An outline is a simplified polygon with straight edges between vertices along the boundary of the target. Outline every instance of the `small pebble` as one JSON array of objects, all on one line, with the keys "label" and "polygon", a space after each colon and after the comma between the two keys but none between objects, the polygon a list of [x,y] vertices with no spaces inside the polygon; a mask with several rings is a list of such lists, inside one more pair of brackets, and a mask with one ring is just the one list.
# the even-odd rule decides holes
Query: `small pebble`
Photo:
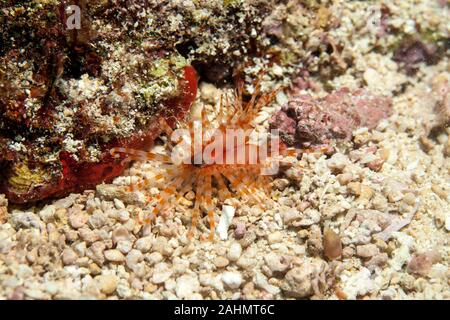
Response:
[{"label": "small pebble", "polygon": [[152,277],[152,282],[155,284],[159,284],[164,282],[169,279],[172,275],[173,274],[173,270],[171,266],[166,263],[162,262],[155,265]]},{"label": "small pebble", "polygon": [[269,233],[268,240],[269,244],[272,244],[281,242],[283,237],[282,233],[278,231],[277,231],[270,234]]},{"label": "small pebble", "polygon": [[324,254],[328,259],[333,260],[341,256],[342,254],[342,243],[340,238],[338,234],[336,234],[333,230],[329,229],[324,230],[323,239],[323,244]]},{"label": "small pebble", "polygon": [[163,256],[158,252],[152,252],[152,253],[145,257],[146,262],[147,261],[152,265],[156,264],[162,261],[163,260]]},{"label": "small pebble", "polygon": [[120,200],[116,198],[114,200],[114,204],[116,208],[116,209],[120,210],[125,209],[125,207],[124,203]]},{"label": "small pebble", "polygon": [[117,243],[120,241],[128,241],[130,238],[130,232],[125,228],[121,226],[117,228],[112,232],[112,237],[113,243]]},{"label": "small pebble", "polygon": [[348,157],[341,153],[335,153],[328,161],[328,166],[332,171],[337,172],[342,172],[344,168],[348,165],[349,162]]},{"label": "small pebble", "polygon": [[246,232],[246,227],[244,223],[238,223],[234,232],[234,235],[236,239],[241,239],[245,236]]},{"label": "small pebble", "polygon": [[43,208],[43,209],[39,211],[39,217],[46,223],[52,222],[54,218],[56,211],[56,207],[53,205],[48,205]]},{"label": "small pebble", "polygon": [[247,231],[244,236],[240,241],[240,243],[243,248],[247,248],[250,245],[255,241],[257,237],[255,233],[256,232],[251,231]]},{"label": "small pebble", "polygon": [[233,262],[238,260],[240,257],[242,253],[242,247],[239,243],[235,242],[233,242],[230,247],[227,256],[228,260],[233,261]]},{"label": "small pebble", "polygon": [[313,294],[313,285],[312,281],[315,272],[315,268],[309,264],[305,264],[304,266],[291,269],[286,275],[283,283],[281,288],[285,293],[288,296],[295,298],[305,298]]},{"label": "small pebble", "polygon": [[283,212],[282,215],[283,220],[284,224],[288,225],[294,221],[298,220],[301,218],[301,214],[300,213],[297,209],[292,208]]},{"label": "small pebble", "polygon": [[413,193],[409,192],[405,194],[403,200],[406,203],[411,206],[415,205],[417,197]]},{"label": "small pebble", "polygon": [[105,259],[112,262],[116,262],[118,263],[123,262],[125,261],[125,257],[119,250],[113,249],[111,250],[106,250],[104,253]]},{"label": "small pebble", "polygon": [[106,217],[104,213],[100,210],[95,210],[93,214],[89,217],[88,222],[89,226],[93,229],[99,229],[105,225],[106,221]]},{"label": "small pebble", "polygon": [[379,251],[378,247],[374,244],[368,244],[364,245],[360,245],[356,247],[356,253],[359,257],[366,258],[370,258],[378,254],[380,252]]},{"label": "small pebble", "polygon": [[343,186],[348,184],[352,181],[353,177],[353,175],[351,173],[347,172],[345,173],[339,174],[337,177],[338,182]]},{"label": "small pebble", "polygon": [[62,253],[62,261],[64,264],[65,265],[73,265],[78,257],[78,256],[73,249],[69,248],[66,248]]},{"label": "small pebble", "polygon": [[241,286],[243,279],[242,280],[242,275],[238,272],[234,272],[226,271],[228,272],[224,272],[221,277],[222,281],[225,285],[231,289],[237,289]]},{"label": "small pebble", "polygon": [[350,193],[354,195],[359,196],[361,195],[361,183],[359,182],[351,182],[347,184],[347,188]]},{"label": "small pebble", "polygon": [[175,289],[176,294],[178,298],[183,299],[187,299],[191,298],[193,294],[199,290],[200,286],[200,284],[196,275],[183,275],[177,279]]},{"label": "small pebble", "polygon": [[139,250],[143,253],[145,253],[149,252],[152,247],[152,238],[150,237],[145,237],[138,239],[135,243],[134,247],[138,250]]},{"label": "small pebble", "polygon": [[284,257],[275,253],[272,252],[264,256],[264,260],[266,264],[269,268],[274,274],[283,274],[288,270],[290,261]]},{"label": "small pebble", "polygon": [[443,200],[447,200],[449,193],[442,187],[438,185],[434,184],[431,187],[432,191],[437,195]]},{"label": "small pebble", "polygon": [[95,279],[98,283],[100,289],[104,294],[109,295],[113,294],[116,290],[118,282],[118,280],[117,276],[113,275],[100,275],[102,276],[97,276]]},{"label": "small pebble", "polygon": [[118,241],[116,245],[116,249],[120,251],[121,253],[126,254],[131,251],[132,247],[133,247],[133,243],[131,241],[125,240],[120,240],[122,241]]},{"label": "small pebble", "polygon": [[80,210],[73,210],[69,212],[69,222],[72,228],[77,229],[81,228],[82,227],[87,223],[89,216]]},{"label": "small pebble", "polygon": [[226,267],[229,263],[229,260],[227,258],[219,256],[220,257],[216,257],[213,261],[214,265],[218,268],[222,268]]},{"label": "small pebble", "polygon": [[135,270],[138,264],[143,261],[144,257],[140,250],[133,249],[127,254],[126,259],[126,263],[127,267],[131,269],[131,270]]}]

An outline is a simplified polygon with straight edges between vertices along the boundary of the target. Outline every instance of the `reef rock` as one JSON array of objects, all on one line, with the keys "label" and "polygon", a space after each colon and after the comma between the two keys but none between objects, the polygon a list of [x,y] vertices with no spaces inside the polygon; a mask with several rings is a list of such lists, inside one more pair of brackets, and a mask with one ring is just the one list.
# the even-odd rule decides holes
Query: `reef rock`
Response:
[{"label": "reef rock", "polygon": [[350,90],[344,88],[333,92],[323,98],[315,98],[308,94],[295,96],[276,113],[270,121],[271,128],[280,130],[280,134],[285,143],[291,146],[304,147],[329,147],[333,140],[351,141],[352,137],[352,132],[359,127],[365,127],[372,129],[376,127],[380,120],[389,116],[391,112],[392,101],[388,98],[374,95],[367,91],[362,89],[351,92]]}]

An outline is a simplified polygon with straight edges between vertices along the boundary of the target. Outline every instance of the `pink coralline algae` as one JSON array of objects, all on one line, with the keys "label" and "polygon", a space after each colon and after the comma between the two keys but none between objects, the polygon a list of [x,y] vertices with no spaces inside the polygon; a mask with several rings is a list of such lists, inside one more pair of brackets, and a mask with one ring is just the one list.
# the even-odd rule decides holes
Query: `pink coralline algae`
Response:
[{"label": "pink coralline algae", "polygon": [[331,142],[338,139],[348,141],[352,140],[352,132],[358,128],[365,127],[372,129],[376,127],[381,119],[386,118],[391,114],[392,103],[390,98],[374,95],[363,89],[352,91],[346,88],[342,88],[322,98],[315,98],[308,94],[295,96],[276,113],[270,121],[271,128],[280,130],[280,134],[285,143],[289,145],[304,148],[324,148],[329,150]]},{"label": "pink coralline algae", "polygon": [[401,44],[394,53],[393,60],[397,62],[405,71],[408,75],[413,75],[417,72],[419,63],[424,62],[428,64],[435,64],[437,61],[437,48],[433,45],[424,43],[419,40],[413,39],[408,39]]},{"label": "pink coralline algae", "polygon": [[434,264],[439,262],[443,259],[437,250],[433,250],[425,252],[414,254],[411,260],[407,266],[407,271],[410,273],[425,276],[428,274]]}]

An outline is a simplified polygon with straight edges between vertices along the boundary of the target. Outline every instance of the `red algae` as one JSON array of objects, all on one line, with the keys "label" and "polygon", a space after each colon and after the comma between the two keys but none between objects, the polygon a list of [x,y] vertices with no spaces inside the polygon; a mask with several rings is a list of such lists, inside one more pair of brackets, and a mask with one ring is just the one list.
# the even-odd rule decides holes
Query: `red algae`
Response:
[{"label": "red algae", "polygon": [[126,166],[112,157],[108,151],[113,147],[140,148],[148,148],[153,142],[156,137],[161,133],[161,129],[158,125],[161,118],[166,119],[167,122],[174,126],[174,121],[183,119],[195,99],[197,90],[197,78],[195,70],[189,65],[184,68],[184,77],[180,82],[181,89],[179,96],[166,102],[164,108],[158,116],[144,128],[129,138],[117,138],[102,146],[102,153],[98,162],[89,162],[77,161],[70,153],[62,151],[59,154],[60,165],[58,171],[53,173],[54,177],[51,180],[36,186],[32,186],[27,192],[17,192],[6,179],[0,182],[0,192],[5,194],[11,203],[26,203],[52,197],[57,197],[66,195],[71,192],[80,192],[86,189],[92,188],[101,183],[108,182],[122,173]]}]

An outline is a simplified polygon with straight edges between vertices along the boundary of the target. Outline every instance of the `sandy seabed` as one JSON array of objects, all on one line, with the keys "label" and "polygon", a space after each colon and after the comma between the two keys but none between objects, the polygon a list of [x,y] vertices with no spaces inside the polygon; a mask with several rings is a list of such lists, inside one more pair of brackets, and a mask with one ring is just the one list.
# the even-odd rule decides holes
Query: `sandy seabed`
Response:
[{"label": "sandy seabed", "polygon": [[[381,121],[375,129],[360,128],[353,132],[353,142],[329,156],[317,152],[306,154],[281,175],[273,179],[271,191],[264,206],[237,196],[226,203],[237,211],[226,229],[226,240],[217,236],[213,242],[188,238],[194,194],[188,194],[167,214],[159,217],[149,225],[141,225],[135,217],[148,209],[148,203],[138,201],[140,190],[134,195],[122,191],[128,175],[141,175],[154,169],[155,163],[138,163],[111,184],[29,208],[8,205],[6,199],[0,195],[0,210],[5,220],[0,226],[0,299],[285,299],[300,298],[325,299],[449,299],[450,163],[449,127],[440,126],[435,110],[441,104],[449,116],[450,77],[448,55],[444,55],[433,65],[419,63],[415,75],[407,75],[392,58],[392,53],[386,54],[366,49],[374,37],[370,30],[355,32],[351,25],[367,12],[367,6],[349,1],[337,5],[343,13],[343,23],[331,33],[337,39],[348,42],[355,63],[343,74],[325,82],[315,78],[314,90],[305,87],[303,92],[319,98],[327,95],[324,87],[357,89],[361,87],[392,99],[392,115]],[[427,12],[428,0],[409,6],[400,1],[391,4],[399,28],[407,28],[410,17],[432,21],[439,28],[449,30],[448,4],[439,14]],[[201,82],[194,111],[201,107],[213,109],[225,90],[207,82]],[[324,231],[332,229],[343,245],[339,257],[330,260],[324,254]],[[276,101],[263,109],[258,126],[267,127],[269,118],[291,98],[288,92],[277,95]],[[199,233],[208,233],[207,218],[200,220]],[[219,223],[222,210],[219,204],[214,212]],[[147,191],[156,195],[160,190],[156,184]]]}]

